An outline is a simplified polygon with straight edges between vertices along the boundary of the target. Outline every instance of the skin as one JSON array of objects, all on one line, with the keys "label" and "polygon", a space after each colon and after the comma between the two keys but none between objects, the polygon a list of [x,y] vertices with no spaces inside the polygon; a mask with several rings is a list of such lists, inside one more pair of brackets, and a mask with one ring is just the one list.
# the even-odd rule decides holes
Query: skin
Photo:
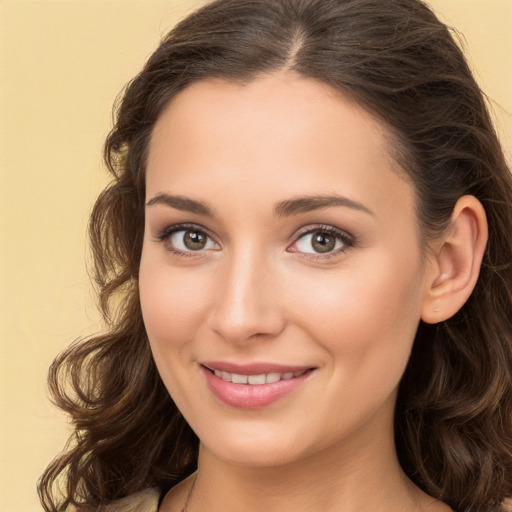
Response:
[{"label": "skin", "polygon": [[[418,324],[430,298],[432,275],[441,269],[421,248],[416,220],[414,188],[390,156],[384,127],[356,104],[321,83],[282,71],[243,86],[214,79],[191,85],[171,101],[154,128],[148,158],[146,224],[140,271],[140,293],[144,319],[154,357],[163,380],[180,410],[201,440],[198,476],[188,510],[192,511],[395,511],[444,511],[450,508],[421,492],[403,473],[397,461],[393,440],[393,415],[398,384],[407,363]],[[234,408],[218,400],[208,388],[200,363],[213,360],[241,363],[268,362],[315,368],[298,389],[269,406],[253,409]],[[344,197],[353,202],[282,215],[275,215],[276,204],[310,195]],[[162,231],[184,222],[209,235],[204,249],[192,251],[183,246],[183,232],[162,239]],[[304,231],[316,231],[332,227],[344,233],[332,251],[318,254]],[[160,510],[180,512],[192,481],[188,479],[169,492]],[[186,202],[169,204],[161,199],[163,193],[202,202],[212,213],[184,211]]]}]

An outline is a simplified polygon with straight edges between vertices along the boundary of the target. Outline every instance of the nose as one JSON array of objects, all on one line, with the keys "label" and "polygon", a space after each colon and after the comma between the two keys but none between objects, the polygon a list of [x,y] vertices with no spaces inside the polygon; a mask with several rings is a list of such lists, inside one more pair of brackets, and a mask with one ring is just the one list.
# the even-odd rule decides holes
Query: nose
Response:
[{"label": "nose", "polygon": [[209,319],[209,326],[214,332],[225,340],[233,344],[240,344],[257,339],[270,339],[275,337],[284,329],[286,320],[283,310],[280,305],[279,283],[276,273],[272,271],[272,267],[262,256],[248,250],[233,256],[222,263],[217,279],[218,288]]}]

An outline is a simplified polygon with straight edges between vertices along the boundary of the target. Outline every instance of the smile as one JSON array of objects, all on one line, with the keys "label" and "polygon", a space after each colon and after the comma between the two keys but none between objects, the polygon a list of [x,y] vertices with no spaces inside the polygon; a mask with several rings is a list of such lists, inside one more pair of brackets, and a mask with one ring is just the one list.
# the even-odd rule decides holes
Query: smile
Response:
[{"label": "smile", "polygon": [[304,374],[307,370],[292,372],[278,373],[274,372],[268,373],[263,373],[256,375],[248,375],[233,373],[227,371],[213,370],[214,374],[226,381],[236,384],[262,385],[274,383],[283,380],[289,380],[293,378],[299,377]]},{"label": "smile", "polygon": [[200,368],[205,377],[207,386],[215,398],[224,404],[233,407],[243,409],[254,409],[268,406],[292,394],[302,387],[315,372],[316,368],[306,367],[292,367],[277,365],[260,364],[245,366],[241,366],[224,363],[217,364],[201,364]]}]

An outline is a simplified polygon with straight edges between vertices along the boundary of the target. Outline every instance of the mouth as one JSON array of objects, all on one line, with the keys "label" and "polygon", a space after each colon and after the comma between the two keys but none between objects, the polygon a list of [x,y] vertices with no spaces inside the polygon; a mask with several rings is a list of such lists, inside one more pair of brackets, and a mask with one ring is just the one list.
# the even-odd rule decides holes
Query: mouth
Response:
[{"label": "mouth", "polygon": [[273,372],[253,374],[247,374],[231,372],[224,370],[210,368],[204,365],[202,366],[216,376],[228,382],[232,382],[234,384],[244,384],[255,385],[272,384],[284,380],[288,380],[299,377],[305,374],[305,373],[314,370],[310,368],[297,371],[277,372]]},{"label": "mouth", "polygon": [[297,367],[269,364],[236,365],[229,363],[209,363],[200,363],[200,368],[205,376],[207,385],[212,394],[222,403],[232,407],[244,409],[256,409],[270,405],[294,393],[301,388],[315,372],[316,367]]}]

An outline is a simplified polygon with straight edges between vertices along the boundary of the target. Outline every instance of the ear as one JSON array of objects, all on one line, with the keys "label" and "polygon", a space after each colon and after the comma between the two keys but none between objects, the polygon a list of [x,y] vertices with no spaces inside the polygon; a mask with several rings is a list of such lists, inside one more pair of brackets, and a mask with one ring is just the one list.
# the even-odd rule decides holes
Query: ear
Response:
[{"label": "ear", "polygon": [[466,195],[460,198],[456,204],[453,211],[450,225],[446,232],[431,244],[431,254],[427,265],[425,294],[421,312],[421,319],[427,323],[437,323],[445,320],[455,315],[471,295],[477,281],[488,237],[488,229],[485,211],[481,203],[473,196]]}]

